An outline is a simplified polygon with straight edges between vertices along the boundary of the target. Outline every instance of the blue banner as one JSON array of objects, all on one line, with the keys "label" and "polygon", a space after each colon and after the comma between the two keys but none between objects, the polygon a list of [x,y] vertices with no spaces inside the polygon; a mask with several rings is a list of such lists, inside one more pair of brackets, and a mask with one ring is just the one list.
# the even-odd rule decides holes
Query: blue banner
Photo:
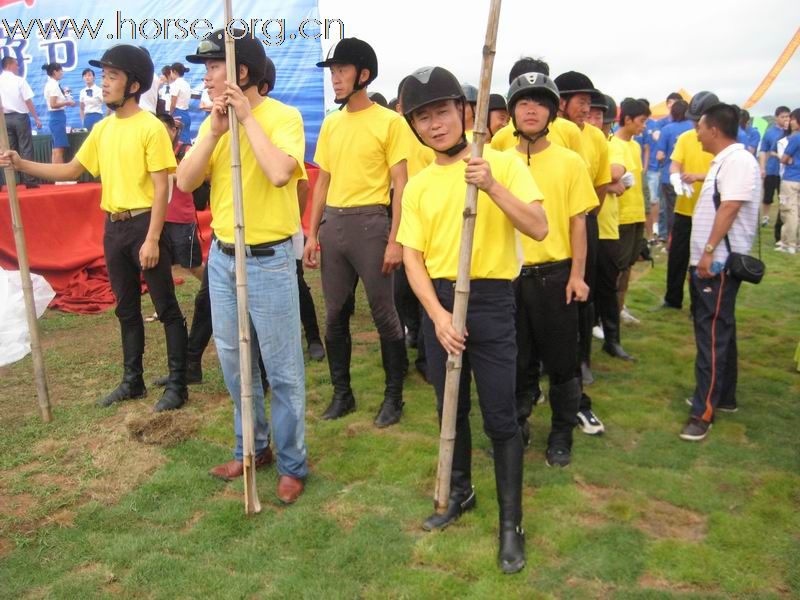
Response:
[{"label": "blue banner", "polygon": [[[81,74],[91,59],[100,59],[106,49],[118,42],[144,46],[151,53],[157,74],[166,65],[181,61],[191,69],[184,77],[195,93],[190,105],[192,137],[208,114],[198,108],[205,66],[186,64],[185,56],[194,53],[200,40],[214,30],[225,26],[222,2],[183,1],[171,3],[151,0],[118,0],[114,3],[88,2],[67,4],[62,0],[0,0],[0,57],[12,56],[19,62],[19,75],[27,80],[34,92],[34,105],[44,125],[41,133],[46,133],[47,111],[43,91],[48,75],[40,68],[47,63],[57,62],[63,65],[62,88],[70,90],[74,101],[78,101],[80,90],[85,87]],[[301,110],[305,125],[307,161],[313,156],[324,112],[323,71],[314,65],[321,59],[321,36],[338,39],[344,35],[344,24],[319,20],[318,0],[296,0],[274,1],[234,0],[231,30],[240,29],[261,40],[268,55],[276,65],[277,77],[275,89],[270,95]],[[66,107],[67,127],[81,128],[79,108]],[[101,74],[96,71],[97,85],[101,85]]]}]

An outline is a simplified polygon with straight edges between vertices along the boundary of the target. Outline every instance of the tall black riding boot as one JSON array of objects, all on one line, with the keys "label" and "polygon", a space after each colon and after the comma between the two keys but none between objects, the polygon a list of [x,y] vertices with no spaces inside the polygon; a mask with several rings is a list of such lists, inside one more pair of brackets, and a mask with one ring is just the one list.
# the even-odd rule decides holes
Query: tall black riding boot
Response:
[{"label": "tall black riding boot", "polygon": [[424,530],[429,531],[443,529],[455,521],[465,512],[474,508],[476,504],[476,497],[471,481],[471,432],[469,419],[466,415],[457,422],[457,426],[450,483],[450,491],[447,510],[441,514],[435,512],[425,520],[422,526]]},{"label": "tall black riding boot", "polygon": [[571,451],[574,427],[578,424],[577,414],[581,397],[581,386],[578,377],[557,385],[551,385],[549,396],[552,411],[551,430],[548,439],[546,454],[546,462],[548,466],[559,466],[564,467],[568,466],[571,460]]},{"label": "tall black riding boot", "polygon": [[388,341],[381,339],[381,348],[382,360],[385,373],[385,386],[384,401],[373,423],[379,428],[384,428],[399,422],[402,414],[403,404],[403,382],[408,362],[405,341],[401,339],[396,341]]},{"label": "tall black riding boot", "polygon": [[525,565],[525,540],[522,526],[522,476],[524,447],[521,432],[517,431],[513,437],[502,441],[493,440],[495,474],[499,509],[499,550],[498,559],[501,570],[507,574],[519,572]]},{"label": "tall black riding boot", "polygon": [[326,345],[331,381],[334,391],[333,397],[330,404],[321,417],[327,420],[337,419],[355,410],[355,401],[350,384],[350,368],[352,345],[351,337],[347,335],[346,337],[335,339],[326,337]]},{"label": "tall black riding boot", "polygon": [[592,330],[594,323],[595,308],[593,302],[587,302],[580,305],[578,313],[578,324],[579,336],[578,347],[582,381],[584,385],[590,385],[595,382],[591,369],[591,356]]},{"label": "tall black riding boot", "polygon": [[188,399],[188,391],[186,381],[186,370],[187,348],[188,339],[185,319],[181,318],[168,324],[164,324],[169,375],[162,397],[154,407],[154,412],[179,409]]},{"label": "tall black riding boot", "polygon": [[629,361],[635,361],[635,358],[627,353],[620,344],[620,315],[615,302],[614,305],[603,310],[601,314],[601,319],[603,327],[604,335],[603,351],[613,357]]},{"label": "tall black riding boot", "polygon": [[145,342],[145,336],[143,323],[140,316],[138,322],[120,322],[122,345],[124,374],[121,383],[107,396],[97,401],[98,406],[107,407],[116,402],[132,399],[137,399],[145,397],[147,393],[143,377],[143,367],[142,360]]}]

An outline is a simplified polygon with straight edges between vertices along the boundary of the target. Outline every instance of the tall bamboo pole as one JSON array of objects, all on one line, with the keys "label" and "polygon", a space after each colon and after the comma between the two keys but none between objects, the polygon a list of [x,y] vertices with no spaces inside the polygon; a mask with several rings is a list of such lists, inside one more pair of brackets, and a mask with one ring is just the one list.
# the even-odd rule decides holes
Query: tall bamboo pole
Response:
[{"label": "tall bamboo pole", "polygon": [[[38,325],[27,251],[21,214],[16,185],[16,171],[8,166],[4,171],[8,192],[13,231],[14,235],[29,332],[38,402],[41,417],[44,422],[51,422],[52,416],[42,350],[40,341]],[[0,150],[5,151],[9,149],[9,143],[4,112],[0,100]]]},{"label": "tall bamboo pole", "polygon": [[[261,512],[261,507],[256,488],[255,465],[255,450],[252,385],[250,323],[248,302],[245,239],[245,231],[239,138],[239,124],[233,107],[228,108],[234,212],[235,257],[237,305],[239,336],[239,349],[241,396],[241,412],[243,447],[243,470],[245,513],[249,515]],[[225,31],[225,48],[227,80],[235,84],[238,80],[238,71],[235,58],[235,42],[226,26]],[[225,0],[225,24],[232,23],[232,13],[231,0]]]},{"label": "tall bamboo pole", "polygon": [[[440,439],[440,444],[435,499],[436,510],[439,514],[446,512],[450,491],[450,481],[455,438],[456,418],[460,379],[462,364],[462,356],[450,354],[447,361]],[[463,219],[453,313],[453,326],[460,334],[464,334],[470,288],[470,278],[473,238],[477,208],[478,187],[470,184],[467,189]],[[491,0],[490,9],[483,52],[480,82],[471,151],[471,158],[482,156],[486,133],[490,90],[501,4],[501,0]]]}]

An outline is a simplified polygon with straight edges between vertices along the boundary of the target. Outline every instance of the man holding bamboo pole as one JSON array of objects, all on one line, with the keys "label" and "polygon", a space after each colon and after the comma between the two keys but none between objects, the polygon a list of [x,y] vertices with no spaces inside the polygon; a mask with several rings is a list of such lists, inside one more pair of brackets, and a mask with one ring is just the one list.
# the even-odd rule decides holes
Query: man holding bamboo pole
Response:
[{"label": "man holding bamboo pole", "polygon": [[[296,266],[291,237],[297,232],[300,220],[295,190],[304,154],[303,122],[298,111],[258,92],[258,84],[265,78],[267,61],[262,41],[234,30],[237,82],[227,81],[223,30],[218,30],[199,43],[196,53],[186,57],[189,63],[206,64],[204,83],[213,102],[211,113],[200,127],[196,143],[183,160],[178,171],[178,187],[186,192],[196,189],[206,178],[210,178],[213,239],[208,262],[209,281],[214,337],[227,388],[234,402],[234,422],[237,441],[234,460],[211,469],[211,474],[227,481],[241,476],[244,472],[239,343],[235,265],[233,192],[228,110],[233,110],[241,126],[239,132],[244,209],[247,288],[251,339],[259,346],[272,388],[271,416],[279,477],[277,495],[283,503],[295,502],[302,492],[308,469],[304,436],[305,388]],[[255,408],[255,467],[267,466],[273,462],[258,363],[258,352],[251,352],[253,404]]]},{"label": "man holding bamboo pole", "polygon": [[[518,276],[517,231],[541,241],[547,233],[547,221],[540,203],[542,196],[525,166],[514,157],[486,149],[484,158],[471,158],[465,135],[465,98],[456,77],[442,67],[428,67],[415,71],[405,82],[400,96],[405,116],[420,141],[433,149],[437,158],[410,181],[403,199],[403,213],[398,238],[403,247],[404,266],[411,286],[424,308],[423,327],[428,355],[428,374],[436,392],[440,420],[443,404],[448,353],[463,354],[456,423],[456,431],[448,508],[443,514],[434,514],[422,524],[425,530],[443,529],[476,504],[471,480],[470,381],[474,373],[486,433],[492,439],[500,517],[500,567],[509,574],[522,569],[525,563],[521,503],[523,443],[516,417],[514,386],[516,350],[512,280]],[[464,337],[453,326],[454,283],[457,275],[460,237],[467,183],[479,187],[470,280],[471,289]]]}]

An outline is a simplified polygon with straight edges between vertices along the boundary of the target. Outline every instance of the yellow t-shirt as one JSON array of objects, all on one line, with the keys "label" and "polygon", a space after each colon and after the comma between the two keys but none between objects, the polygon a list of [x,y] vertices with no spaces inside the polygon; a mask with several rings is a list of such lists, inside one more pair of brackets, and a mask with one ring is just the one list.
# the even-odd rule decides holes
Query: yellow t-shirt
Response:
[{"label": "yellow t-shirt", "polygon": [[[619,240],[619,203],[617,195],[612,193],[607,193],[598,216],[599,235],[599,239],[615,240]],[[622,140],[613,135],[608,139],[609,165],[616,164],[625,166],[625,158],[627,153],[627,149]]]},{"label": "yellow t-shirt", "polygon": [[[577,153],[551,143],[545,150],[531,156],[529,170],[544,197],[543,206],[547,215],[548,234],[542,242],[537,241],[522,235],[523,265],[535,265],[572,258],[570,227],[570,218],[593,209],[599,204],[586,168],[585,162]],[[518,157],[526,164],[528,156],[515,149],[506,152]]]},{"label": "yellow t-shirt", "polygon": [[410,178],[418,173],[435,160],[435,154],[433,150],[419,141],[411,127],[406,120],[406,128],[409,138],[409,153],[407,161],[407,166],[408,178]]},{"label": "yellow t-shirt", "polygon": [[[678,138],[670,158],[674,161],[682,164],[682,172],[689,174],[707,174],[714,156],[703,150],[702,146],[697,137],[696,131],[692,129],[681,134]],[[677,196],[675,206],[675,213],[691,217],[702,189],[703,181],[698,181],[692,184],[694,191],[690,198],[684,195]]]},{"label": "yellow t-shirt", "polygon": [[609,157],[608,152],[608,142],[602,131],[589,123],[585,123],[583,129],[578,129],[581,132],[582,144],[593,187],[599,187],[611,182]]},{"label": "yellow t-shirt", "polygon": [[[408,182],[403,194],[401,222],[396,240],[405,246],[422,252],[428,273],[431,278],[456,279],[466,190],[464,175],[465,165],[461,160],[446,166],[432,163]],[[521,264],[518,252],[517,233],[510,221],[486,193],[479,191],[478,198],[471,267],[471,279],[499,279],[512,280],[518,276]],[[501,153],[485,147],[483,156],[490,164],[493,177],[521,201],[528,203],[541,200],[543,196],[523,163],[510,153]]]},{"label": "yellow t-shirt", "polygon": [[[268,97],[252,110],[253,115],[271,142],[278,148],[296,160],[297,165],[289,184],[276,188],[269,180],[255,158],[244,127],[239,128],[245,231],[245,243],[251,245],[275,241],[292,236],[297,231],[300,219],[296,188],[297,180],[301,177],[305,144],[302,118],[298,110]],[[212,227],[217,238],[226,243],[234,243],[234,217],[232,175],[230,157],[230,132],[226,132],[218,141],[206,169],[206,175],[211,180],[211,197]],[[208,133],[210,128],[210,118],[206,118],[199,128],[198,140]]]},{"label": "yellow t-shirt", "polygon": [[373,104],[369,108],[355,112],[344,109],[330,114],[324,119],[319,136],[314,160],[322,170],[330,173],[331,178],[326,201],[329,206],[343,208],[382,204],[389,205],[390,168],[409,157],[410,143],[405,119],[398,114],[377,104]]},{"label": "yellow t-shirt", "polygon": [[177,165],[169,135],[161,122],[152,114],[146,111],[140,111],[130,117],[120,118],[114,114],[97,123],[76,154],[76,158],[86,170],[94,176],[102,176],[101,210],[112,213],[153,207],[154,189],[150,173],[165,170],[173,173]]},{"label": "yellow t-shirt", "polygon": [[[571,150],[577,153],[586,160],[582,140],[581,132],[577,125],[566,119],[558,117],[549,126],[549,132],[547,136],[548,141],[552,143]],[[491,147],[496,150],[504,151],[514,147],[518,144],[519,138],[514,135],[514,126],[512,120],[509,123],[498,131],[492,138]]]},{"label": "yellow t-shirt", "polygon": [[633,139],[625,141],[615,135],[612,143],[621,143],[625,151],[624,158],[626,170],[634,175],[634,185],[628,189],[618,198],[619,206],[619,224],[621,225],[645,222],[642,170],[641,149],[640,145]]}]

